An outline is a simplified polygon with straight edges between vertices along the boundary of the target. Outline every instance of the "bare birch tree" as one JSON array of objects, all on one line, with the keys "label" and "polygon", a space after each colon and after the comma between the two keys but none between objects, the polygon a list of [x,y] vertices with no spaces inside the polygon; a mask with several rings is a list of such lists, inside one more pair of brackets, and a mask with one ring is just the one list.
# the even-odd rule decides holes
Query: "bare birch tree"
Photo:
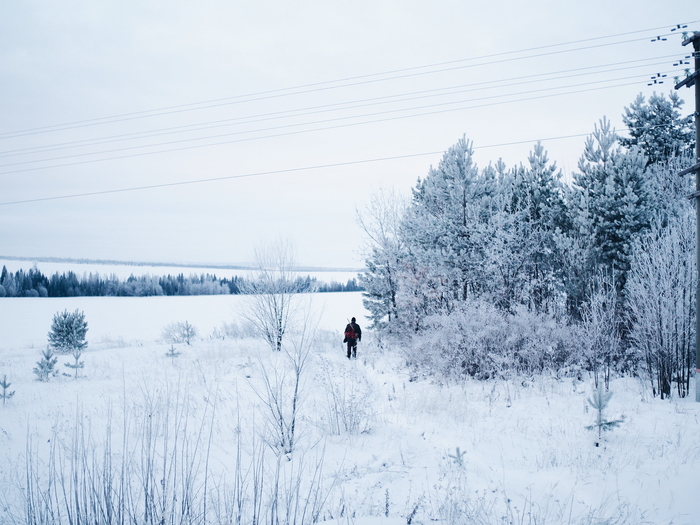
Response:
[{"label": "bare birch tree", "polygon": [[273,350],[281,351],[284,337],[298,305],[295,295],[302,290],[300,285],[294,274],[294,251],[292,245],[287,241],[280,240],[275,243],[256,249],[254,254],[255,260],[256,276],[245,284],[243,290],[248,296],[248,303],[243,315],[252,325],[256,331],[269,345]]},{"label": "bare birch tree", "polygon": [[634,255],[627,287],[628,305],[632,326],[630,338],[644,365],[647,377],[651,384],[653,395],[660,395],[662,399],[670,397],[675,382],[677,394],[681,397],[688,395],[691,377],[694,369],[695,313],[695,290],[696,286],[694,218],[690,212],[678,217],[671,217],[667,226],[655,224],[646,240],[639,246]]},{"label": "bare birch tree", "polygon": [[582,321],[580,327],[582,331],[580,339],[582,346],[582,355],[586,367],[593,373],[595,388],[599,387],[602,372],[606,391],[609,387],[610,374],[619,356],[620,346],[620,340],[617,311],[617,295],[612,278],[605,278],[601,273],[594,279],[593,290],[588,300],[582,307]]},{"label": "bare birch tree", "polygon": [[259,365],[261,372],[262,388],[253,386],[253,389],[264,405],[263,412],[268,423],[268,431],[265,437],[269,445],[281,454],[289,454],[293,452],[298,434],[297,424],[304,395],[304,381],[316,335],[317,320],[312,319],[309,308],[300,308],[301,312],[299,322],[292,328],[278,359],[259,359]]}]

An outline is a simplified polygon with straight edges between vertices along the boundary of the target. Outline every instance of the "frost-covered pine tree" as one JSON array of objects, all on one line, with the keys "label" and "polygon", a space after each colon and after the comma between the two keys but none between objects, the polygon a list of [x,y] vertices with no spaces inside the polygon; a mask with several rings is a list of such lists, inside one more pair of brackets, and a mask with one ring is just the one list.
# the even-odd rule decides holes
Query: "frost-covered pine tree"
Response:
[{"label": "frost-covered pine tree", "polygon": [[589,246],[587,272],[579,277],[589,281],[594,274],[600,271],[613,276],[618,292],[624,288],[633,245],[639,237],[640,232],[649,226],[648,194],[644,179],[645,159],[639,150],[624,151],[617,144],[618,137],[605,117],[586,141],[584,153],[578,164],[578,172],[574,176],[576,198],[574,223],[578,233]]},{"label": "frost-covered pine tree", "polygon": [[418,322],[427,315],[450,311],[458,303],[487,292],[492,281],[487,273],[491,267],[487,264],[485,248],[492,243],[500,223],[498,215],[505,209],[505,197],[499,191],[496,169],[480,172],[473,159],[473,143],[463,138],[446,151],[436,169],[431,167],[426,178],[418,181],[401,230],[407,253],[403,266],[405,273],[404,285],[399,292],[399,302],[404,308],[404,314],[411,323]]},{"label": "frost-covered pine tree", "polygon": [[550,162],[548,155],[542,144],[537,142],[528,156],[528,166],[518,171],[514,181],[513,200],[513,209],[525,209],[527,213],[527,221],[547,230],[554,230],[555,228],[566,229],[568,220],[565,199],[564,186],[562,182],[562,174],[554,162]]},{"label": "frost-covered pine tree", "polygon": [[624,109],[623,121],[629,130],[630,137],[620,137],[620,144],[626,148],[639,147],[647,158],[648,165],[666,161],[671,157],[693,154],[695,134],[692,115],[682,117],[680,110],[684,102],[675,90],[670,92],[668,99],[662,94],[653,93],[647,102],[641,92],[632,104]]},{"label": "frost-covered pine tree", "polygon": [[87,347],[87,343],[85,339],[88,328],[84,313],[77,310],[71,313],[66,310],[55,314],[52,323],[51,329],[48,335],[49,344],[50,348],[59,353],[66,354],[77,351],[81,352]]},{"label": "frost-covered pine tree", "polygon": [[[528,167],[521,165],[514,168],[507,174],[505,184],[511,187],[508,209],[511,220],[511,234],[506,249],[511,252],[512,268],[518,274],[511,280],[514,291],[513,300],[536,310],[546,310],[563,291],[561,243],[557,242],[561,236],[567,234],[570,226],[565,197],[567,193],[561,180],[562,176],[555,163],[549,161],[548,155],[541,143],[536,143],[528,158]],[[500,275],[507,275],[502,270]]]},{"label": "frost-covered pine tree", "polygon": [[171,346],[168,352],[166,352],[166,356],[171,358],[171,362],[174,366],[174,359],[182,354],[180,353],[182,352],[177,351],[173,343]]}]

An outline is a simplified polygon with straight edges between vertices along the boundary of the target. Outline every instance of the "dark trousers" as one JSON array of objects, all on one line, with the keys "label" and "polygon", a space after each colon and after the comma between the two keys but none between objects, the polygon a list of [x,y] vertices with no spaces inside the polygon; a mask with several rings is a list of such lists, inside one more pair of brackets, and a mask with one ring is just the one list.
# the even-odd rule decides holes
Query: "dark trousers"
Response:
[{"label": "dark trousers", "polygon": [[347,342],[347,359],[351,358],[351,355],[356,358],[357,346],[357,340],[353,339],[349,339]]}]

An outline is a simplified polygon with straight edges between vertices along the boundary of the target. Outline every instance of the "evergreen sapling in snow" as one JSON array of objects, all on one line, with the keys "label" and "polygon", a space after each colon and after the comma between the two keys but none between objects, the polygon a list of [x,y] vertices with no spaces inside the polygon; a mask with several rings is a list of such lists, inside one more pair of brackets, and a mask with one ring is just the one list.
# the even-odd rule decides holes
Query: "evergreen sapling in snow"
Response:
[{"label": "evergreen sapling in snow", "polygon": [[49,381],[50,377],[54,377],[59,374],[54,368],[57,362],[58,358],[54,356],[54,355],[50,347],[43,351],[42,352],[42,359],[36,363],[38,365],[32,370],[37,376],[40,381]]},{"label": "evergreen sapling in snow", "polygon": [[598,441],[595,446],[599,446],[599,443],[602,438],[602,432],[610,430],[618,426],[624,422],[624,417],[616,420],[608,420],[605,418],[604,411],[607,407],[611,397],[612,397],[612,392],[605,392],[602,383],[599,383],[592,397],[587,400],[590,406],[596,410],[596,419],[595,424],[585,427],[590,430],[598,429]]},{"label": "evergreen sapling in snow", "polygon": [[[75,361],[74,363],[66,363],[63,365],[74,370],[74,379],[77,379],[80,369],[84,368],[84,361],[79,361],[82,354],[81,350],[75,350],[72,354]],[[64,374],[67,375],[69,374]]]},{"label": "evergreen sapling in snow", "polygon": [[5,376],[4,374],[3,379],[0,383],[0,387],[2,387],[2,392],[1,396],[3,400],[3,405],[5,405],[6,401],[10,399],[15,395],[15,391],[8,391],[11,383],[7,382],[6,374]]},{"label": "evergreen sapling in snow", "polygon": [[175,347],[172,343],[171,346],[168,352],[166,352],[166,356],[171,358],[172,363],[174,364],[174,358],[179,356],[180,354],[181,356],[181,352],[177,351],[176,351]]}]

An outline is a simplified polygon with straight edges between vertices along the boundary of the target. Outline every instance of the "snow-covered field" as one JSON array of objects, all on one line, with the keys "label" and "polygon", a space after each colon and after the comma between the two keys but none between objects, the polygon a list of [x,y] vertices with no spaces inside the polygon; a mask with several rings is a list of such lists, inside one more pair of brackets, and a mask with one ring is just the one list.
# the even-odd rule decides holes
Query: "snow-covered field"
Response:
[{"label": "snow-covered field", "polygon": [[[314,521],[366,524],[430,523],[557,524],[568,523],[699,524],[700,405],[689,399],[666,401],[655,400],[637,379],[614,379],[608,417],[625,417],[624,423],[606,434],[598,447],[595,433],[585,428],[595,420],[587,401],[592,381],[543,377],[453,384],[414,376],[403,365],[399,352],[366,332],[356,361],[346,360],[340,340],[347,318],[354,315],[364,327],[360,293],[308,295],[318,327],[316,338],[307,347],[296,332],[288,335],[292,357],[307,348],[311,351],[302,371],[293,452],[287,455],[274,446],[279,431],[272,411],[278,398],[283,420],[290,421],[294,373],[287,353],[274,353],[257,338],[225,335],[224,323],[240,323],[244,296],[118,298],[0,299],[0,379],[5,375],[16,393],[0,410],[0,523],[23,522],[25,511],[62,521],[98,506],[108,492],[130,509],[141,509],[152,495],[152,514],[132,515],[135,524],[163,517],[166,523],[195,522],[249,523],[253,513],[263,522],[304,523]],[[84,310],[89,327],[82,378],[60,376],[48,382],[37,382],[32,370],[44,346],[54,312]],[[187,320],[200,331],[193,345],[177,345],[178,357],[166,357],[170,345],[158,340],[165,324]],[[58,367],[70,372],[63,364],[73,358],[61,356]]]}]

